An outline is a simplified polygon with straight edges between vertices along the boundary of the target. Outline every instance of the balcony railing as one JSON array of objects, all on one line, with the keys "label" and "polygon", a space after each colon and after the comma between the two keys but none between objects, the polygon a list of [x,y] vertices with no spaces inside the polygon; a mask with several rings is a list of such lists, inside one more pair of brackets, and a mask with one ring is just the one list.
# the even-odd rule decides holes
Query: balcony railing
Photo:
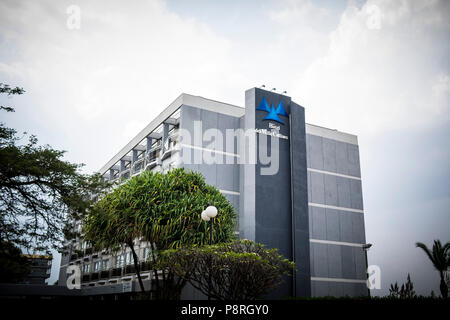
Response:
[{"label": "balcony railing", "polygon": [[118,277],[122,276],[122,268],[115,268],[113,269],[112,269],[111,273],[111,277]]},{"label": "balcony railing", "polygon": [[135,269],[134,265],[129,265],[125,267],[125,271],[124,274],[132,274],[136,273],[136,269]]},{"label": "balcony railing", "polygon": [[128,179],[130,176],[130,170],[125,170],[127,171],[122,172],[120,176],[120,179],[123,180]]},{"label": "balcony railing", "polygon": [[96,273],[92,273],[91,276],[91,281],[94,281],[99,280],[100,274],[99,272],[94,272]]},{"label": "balcony railing", "polygon": [[104,270],[100,272],[100,279],[109,279],[111,276],[111,270]]},{"label": "balcony railing", "polygon": [[175,128],[171,129],[168,133],[168,137],[172,139],[172,140],[176,140],[174,139],[178,138],[179,134],[179,130],[178,128]]},{"label": "balcony railing", "polygon": [[151,262],[141,262],[141,266],[140,264],[141,271],[147,271],[151,270]]},{"label": "balcony railing", "polygon": [[90,274],[84,274],[82,277],[82,282],[89,282],[90,280]]},{"label": "balcony railing", "polygon": [[139,160],[134,163],[133,174],[139,172],[143,170],[144,168],[145,159],[141,159]]}]

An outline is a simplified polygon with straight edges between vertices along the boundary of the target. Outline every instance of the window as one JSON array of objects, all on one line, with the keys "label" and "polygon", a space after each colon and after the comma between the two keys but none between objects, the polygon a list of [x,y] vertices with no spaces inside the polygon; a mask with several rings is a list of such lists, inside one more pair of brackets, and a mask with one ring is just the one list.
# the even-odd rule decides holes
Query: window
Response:
[{"label": "window", "polygon": [[100,271],[101,267],[101,261],[96,261],[94,264],[94,272],[96,272]]},{"label": "window", "polygon": [[84,264],[82,268],[82,272],[85,273],[89,273],[90,271],[90,264]]},{"label": "window", "polygon": [[124,263],[124,255],[122,254],[116,256],[116,268],[120,268],[123,267]]},{"label": "window", "polygon": [[134,263],[133,256],[132,257],[132,252],[127,252],[126,255],[126,262],[125,260],[126,265],[129,265]]},{"label": "window", "polygon": [[108,270],[109,268],[109,260],[107,259],[103,260],[102,259],[102,264],[101,269],[104,270]]},{"label": "window", "polygon": [[143,260],[146,261],[151,261],[152,259],[151,252],[151,248],[147,247],[145,248],[144,249],[143,256]]}]

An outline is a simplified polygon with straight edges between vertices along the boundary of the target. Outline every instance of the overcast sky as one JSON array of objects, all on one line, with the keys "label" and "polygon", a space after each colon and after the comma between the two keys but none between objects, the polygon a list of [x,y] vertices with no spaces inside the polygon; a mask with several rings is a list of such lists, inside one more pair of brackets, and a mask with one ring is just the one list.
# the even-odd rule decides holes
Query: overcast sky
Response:
[{"label": "overcast sky", "polygon": [[[0,0],[0,82],[23,87],[26,95],[7,100],[16,108],[16,113],[0,116],[8,125],[37,135],[40,142],[68,151],[66,157],[69,161],[86,163],[85,172],[95,172],[182,92],[244,106],[244,90],[263,84],[280,92],[286,89],[291,97],[306,108],[307,122],[359,135],[367,242],[374,244],[369,253],[369,264],[379,265],[382,273],[382,288],[372,294],[385,295],[391,282],[404,282],[409,272],[419,294],[439,293],[439,276],[425,256],[414,244],[418,241],[431,245],[433,239],[450,241],[450,1],[393,1],[389,0],[359,1],[306,0],[264,1],[149,0],[145,1],[10,1]],[[69,29],[67,8],[72,4],[80,8],[80,29]],[[59,262],[55,260],[51,283],[56,279]]]}]

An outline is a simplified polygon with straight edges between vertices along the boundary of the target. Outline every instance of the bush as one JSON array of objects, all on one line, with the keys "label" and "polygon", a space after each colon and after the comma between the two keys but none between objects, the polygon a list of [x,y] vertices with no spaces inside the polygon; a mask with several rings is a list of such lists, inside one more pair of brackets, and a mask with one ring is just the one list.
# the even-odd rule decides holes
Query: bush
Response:
[{"label": "bush", "polygon": [[165,251],[161,256],[160,268],[168,270],[186,281],[206,295],[218,300],[252,300],[263,297],[283,282],[283,275],[289,275],[294,267],[294,263],[282,257],[276,249],[267,249],[263,245],[246,240],[241,240],[210,246],[183,248]]}]

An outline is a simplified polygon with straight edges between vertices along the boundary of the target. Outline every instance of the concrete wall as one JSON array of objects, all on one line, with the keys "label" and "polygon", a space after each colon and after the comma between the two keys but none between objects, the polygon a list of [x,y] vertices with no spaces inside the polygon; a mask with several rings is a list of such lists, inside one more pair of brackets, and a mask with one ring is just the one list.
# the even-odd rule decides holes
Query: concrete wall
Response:
[{"label": "concrete wall", "polygon": [[307,147],[309,222],[311,262],[311,292],[313,296],[358,296],[367,295],[365,255],[361,245],[365,243],[365,234],[359,151],[356,139],[331,130],[322,128],[313,132],[322,136],[306,134]]},{"label": "concrete wall", "polygon": [[[228,153],[233,153],[237,155],[237,143],[233,152],[226,152],[226,129],[236,129],[240,127],[240,119],[229,115],[219,113],[201,109],[186,105],[182,105],[180,116],[180,129],[188,130],[191,134],[191,147],[185,145],[188,143],[182,142],[182,146],[179,154],[183,157],[185,153],[190,154],[191,163],[185,163],[181,165],[186,169],[201,173],[204,177],[207,184],[215,185],[231,203],[235,209],[236,214],[239,212],[239,168],[237,158]],[[215,141],[205,141],[194,136],[194,121],[201,121],[201,136],[209,129],[218,129],[223,135],[223,140],[220,144]],[[206,164],[202,161],[196,164],[196,159],[201,159],[206,152],[222,159],[222,164]],[[227,164],[231,160],[236,164]],[[215,150],[220,152],[212,152],[209,150]]]}]

